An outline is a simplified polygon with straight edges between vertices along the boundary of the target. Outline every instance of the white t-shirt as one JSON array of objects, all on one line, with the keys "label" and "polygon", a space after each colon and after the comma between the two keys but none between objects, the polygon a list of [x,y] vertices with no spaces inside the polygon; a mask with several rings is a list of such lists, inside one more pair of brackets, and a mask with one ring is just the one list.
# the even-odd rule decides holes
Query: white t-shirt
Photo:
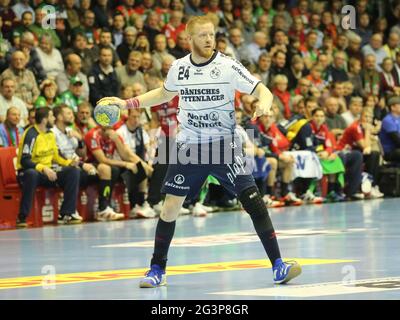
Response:
[{"label": "white t-shirt", "polygon": [[[126,125],[127,124],[123,124],[116,132],[121,136],[123,140],[125,145],[127,145],[136,155],[137,153],[136,147],[137,143],[137,136],[135,132],[131,132]],[[150,138],[147,132],[143,129],[142,131],[143,141],[144,146],[148,145],[150,142]],[[114,154],[114,158],[120,160],[120,157],[117,151]],[[145,158],[146,158],[147,155],[145,153]],[[147,159],[142,159],[146,161],[147,161]]]},{"label": "white t-shirt", "polygon": [[0,116],[6,117],[7,111],[11,106],[18,108],[20,111],[20,120],[21,118],[19,125],[23,127],[27,124],[26,123],[28,116],[28,110],[24,101],[23,101],[19,98],[15,96],[13,96],[11,100],[6,100],[3,95],[0,94]]},{"label": "white t-shirt", "polygon": [[235,90],[248,94],[252,93],[257,85],[260,81],[255,77],[239,62],[217,51],[216,50],[210,60],[202,64],[195,64],[192,60],[190,54],[180,59],[174,61],[170,69],[163,87],[169,91],[178,92],[179,96],[179,106],[178,119],[179,123],[177,141],[181,142],[192,143],[208,142],[221,139],[233,135],[236,125],[234,107]]},{"label": "white t-shirt", "polygon": [[[51,130],[52,130],[56,138],[56,143],[60,153],[65,159],[71,159],[78,156],[75,152],[78,146],[78,139],[75,137],[70,137],[65,133],[61,131],[58,127],[54,126]],[[67,130],[72,130],[69,128],[67,128]]]}]

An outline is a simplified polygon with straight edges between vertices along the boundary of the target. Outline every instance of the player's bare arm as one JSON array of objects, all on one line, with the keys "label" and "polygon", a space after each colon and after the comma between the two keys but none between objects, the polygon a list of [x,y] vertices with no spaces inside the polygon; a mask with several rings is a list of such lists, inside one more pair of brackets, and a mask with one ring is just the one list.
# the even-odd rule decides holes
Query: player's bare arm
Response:
[{"label": "player's bare arm", "polygon": [[273,96],[269,89],[263,84],[259,83],[255,89],[253,94],[252,95],[258,98],[258,102],[256,105],[256,109],[253,116],[253,120],[263,115],[267,115],[270,111],[272,106]]},{"label": "player's bare arm", "polygon": [[136,108],[149,107],[161,104],[169,101],[175,97],[179,93],[177,92],[169,91],[162,87],[150,91],[144,94],[131,99],[125,100],[121,99],[117,97],[105,97],[99,100],[97,104],[115,104],[119,105],[123,108]]}]

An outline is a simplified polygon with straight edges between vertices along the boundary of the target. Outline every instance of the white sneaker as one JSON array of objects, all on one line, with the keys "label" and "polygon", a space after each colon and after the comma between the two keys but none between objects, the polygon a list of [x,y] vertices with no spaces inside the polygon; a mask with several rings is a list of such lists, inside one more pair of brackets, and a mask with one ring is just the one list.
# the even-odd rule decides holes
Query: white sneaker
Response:
[{"label": "white sneaker", "polygon": [[208,213],[207,212],[201,205],[198,201],[194,206],[192,210],[192,215],[195,217],[206,217]]},{"label": "white sneaker", "polygon": [[324,199],[321,197],[316,196],[314,193],[309,190],[306,190],[308,191],[304,194],[303,199],[304,202],[314,204],[320,204],[324,202]]},{"label": "white sneaker", "polygon": [[80,216],[78,211],[75,211],[75,213],[71,215],[73,218],[78,220],[83,221],[83,218]]},{"label": "white sneaker", "polygon": [[199,206],[204,209],[207,213],[209,213],[213,212],[213,208],[205,205],[199,202],[198,201]]},{"label": "white sneaker", "polygon": [[356,200],[361,200],[365,199],[365,195],[362,193],[356,193],[354,194],[350,197]]},{"label": "white sneaker", "polygon": [[190,210],[184,207],[181,207],[180,211],[180,215],[188,215],[190,214]]},{"label": "white sneaker", "polygon": [[132,218],[154,218],[158,215],[157,214],[153,208],[151,208],[147,201],[141,206],[137,205],[132,209],[131,210],[129,216]]},{"label": "white sneaker", "polygon": [[376,198],[380,198],[384,197],[384,194],[380,192],[379,187],[379,186],[375,185],[377,186],[372,187],[370,194],[370,197],[376,199]]},{"label": "white sneaker", "polygon": [[263,198],[264,203],[265,203],[268,208],[274,208],[281,207],[285,205],[283,202],[274,200],[269,196],[271,195],[264,195]]},{"label": "white sneaker", "polygon": [[161,201],[155,205],[152,206],[154,207],[152,207],[154,211],[155,211],[157,216],[159,216],[161,213],[163,205],[163,201]]},{"label": "white sneaker", "polygon": [[106,209],[96,214],[96,220],[99,221],[113,221],[120,220],[124,219],[124,214],[120,213],[116,213],[111,207],[107,207]]}]

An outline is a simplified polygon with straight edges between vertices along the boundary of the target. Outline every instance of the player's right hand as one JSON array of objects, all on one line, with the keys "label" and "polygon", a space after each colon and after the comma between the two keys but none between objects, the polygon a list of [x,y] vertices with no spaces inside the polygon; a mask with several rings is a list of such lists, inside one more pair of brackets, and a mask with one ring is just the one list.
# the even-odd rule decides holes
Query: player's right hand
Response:
[{"label": "player's right hand", "polygon": [[125,108],[127,104],[128,103],[124,100],[117,97],[105,97],[97,101],[97,105],[101,104],[105,105],[110,104],[114,104],[119,106],[123,108]]}]

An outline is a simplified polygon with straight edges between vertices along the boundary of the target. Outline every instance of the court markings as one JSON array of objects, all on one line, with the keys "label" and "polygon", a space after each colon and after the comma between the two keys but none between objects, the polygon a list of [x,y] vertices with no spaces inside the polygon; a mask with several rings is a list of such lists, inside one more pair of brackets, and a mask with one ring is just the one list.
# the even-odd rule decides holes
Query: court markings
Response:
[{"label": "court markings", "polygon": [[[44,288],[61,285],[82,283],[99,282],[142,278],[147,270],[147,268],[139,268],[135,269],[115,270],[88,272],[73,273],[65,274],[49,274],[37,276],[32,276],[12,278],[0,278],[0,290],[35,287],[43,286]],[[210,263],[175,266],[166,267],[168,276],[179,275],[185,275],[201,273],[248,270],[264,268],[271,268],[270,262],[265,259],[260,259],[256,260],[250,260]],[[312,258],[288,258],[285,260],[296,260],[303,266],[312,265],[331,264],[335,264],[357,262],[357,260],[325,259]]]},{"label": "court markings", "polygon": [[309,284],[311,285],[297,285],[277,286],[270,288],[265,288],[250,290],[245,290],[229,291],[210,293],[209,294],[217,295],[248,296],[271,297],[275,297],[279,296],[283,297],[300,298],[307,298],[338,295],[370,293],[388,291],[400,290],[400,277],[393,277],[391,278],[379,278],[349,281]]},{"label": "court markings", "polygon": [[[253,242],[259,242],[259,239],[256,233],[244,232],[232,233],[190,237],[175,237],[172,242],[171,246],[176,247],[203,247],[238,244]],[[278,240],[289,239],[310,236],[335,235],[359,232],[373,231],[378,229],[372,228],[360,228],[338,229],[327,230],[325,229],[294,229],[277,231]],[[154,245],[154,240],[147,241],[143,241],[119,243],[115,244],[100,245],[92,246],[95,248],[126,248],[133,247],[152,248]]]}]

